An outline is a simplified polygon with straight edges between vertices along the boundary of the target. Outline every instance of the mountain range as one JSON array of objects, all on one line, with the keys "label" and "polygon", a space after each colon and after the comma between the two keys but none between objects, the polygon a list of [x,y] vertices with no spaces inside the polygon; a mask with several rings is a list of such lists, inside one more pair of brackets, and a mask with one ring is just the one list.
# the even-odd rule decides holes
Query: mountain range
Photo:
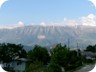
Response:
[{"label": "mountain range", "polygon": [[56,26],[48,25],[50,26],[36,25],[31,25],[32,26],[15,27],[17,28],[8,29],[6,28],[0,29],[0,43],[13,43],[20,44],[20,43],[26,46],[33,46],[37,44],[43,46],[52,46],[56,44],[60,43],[64,45],[65,44],[69,46],[69,47],[76,48],[78,45],[78,48],[83,48],[90,44],[96,44],[96,26],[86,26],[82,25],[70,26]]}]

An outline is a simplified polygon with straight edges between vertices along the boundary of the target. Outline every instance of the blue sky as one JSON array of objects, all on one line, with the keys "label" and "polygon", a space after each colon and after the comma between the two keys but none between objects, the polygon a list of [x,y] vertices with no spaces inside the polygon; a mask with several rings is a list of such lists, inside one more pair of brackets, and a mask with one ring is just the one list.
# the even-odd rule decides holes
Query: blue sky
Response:
[{"label": "blue sky", "polygon": [[76,19],[83,16],[87,16],[88,14],[92,14],[96,15],[96,9],[94,5],[93,7],[93,4],[87,0],[9,0],[5,3],[4,3],[0,9],[0,24],[3,25],[1,24],[6,25],[15,24],[20,21],[24,22],[27,26],[28,25],[32,23],[38,24],[42,22],[47,22],[45,23],[52,22],[57,22],[62,21],[65,19],[63,18]]}]

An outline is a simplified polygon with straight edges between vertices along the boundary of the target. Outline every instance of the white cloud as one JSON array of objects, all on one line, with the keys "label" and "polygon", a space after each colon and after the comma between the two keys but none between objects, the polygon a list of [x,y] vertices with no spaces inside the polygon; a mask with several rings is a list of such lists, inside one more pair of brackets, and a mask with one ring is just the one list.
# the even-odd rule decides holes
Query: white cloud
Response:
[{"label": "white cloud", "polygon": [[89,14],[89,15],[85,17],[82,17],[81,16],[80,21],[82,25],[91,26],[96,26],[96,16],[92,14]]},{"label": "white cloud", "polygon": [[78,25],[89,26],[96,26],[96,16],[93,14],[89,14],[89,15],[81,17],[76,19],[72,19],[64,18],[63,23],[62,21],[60,22],[53,22],[49,23],[41,22],[40,25],[43,26],[73,26],[77,27]]},{"label": "white cloud", "polygon": [[96,7],[96,0],[89,0],[92,4]]},{"label": "white cloud", "polygon": [[62,25],[67,26],[75,26],[79,25],[88,26],[96,26],[96,16],[93,14],[89,14],[89,15],[81,17],[75,20],[76,19],[71,20],[73,19],[64,18],[64,23],[61,23]]},{"label": "white cloud", "polygon": [[[49,26],[73,26],[77,27],[78,25],[89,26],[96,26],[96,16],[93,14],[89,14],[89,15],[81,17],[75,20],[76,19],[72,19],[64,18],[64,20],[60,22],[48,22],[50,23],[41,22],[39,25],[44,27]],[[23,22],[21,21],[17,22],[19,23],[9,26],[5,26],[3,25],[1,26],[0,24],[0,29],[5,29],[3,28],[10,29],[11,29],[19,27],[24,27],[25,26]],[[34,23],[30,24],[30,26],[36,25],[37,24],[32,24]],[[42,36],[41,35],[41,37],[42,37]]]},{"label": "white cloud", "polygon": [[46,26],[46,23],[45,22],[41,22],[40,25],[42,26]]},{"label": "white cloud", "polygon": [[90,14],[89,13],[88,18],[93,19],[95,18],[95,15],[94,14]]},{"label": "white cloud", "polygon": [[23,27],[24,25],[25,24],[21,21],[20,20],[16,26],[17,27]]},{"label": "white cloud", "polygon": [[0,25],[0,29],[13,29],[15,27],[11,26],[8,26]]},{"label": "white cloud", "polygon": [[65,21],[64,19],[64,24],[62,25],[69,26],[77,26],[78,24],[79,23],[75,20],[67,19]]},{"label": "white cloud", "polygon": [[11,25],[6,25],[6,26],[4,25],[0,25],[0,29],[11,29],[19,27],[24,27],[25,26],[23,22],[21,21],[20,20],[17,24]]}]

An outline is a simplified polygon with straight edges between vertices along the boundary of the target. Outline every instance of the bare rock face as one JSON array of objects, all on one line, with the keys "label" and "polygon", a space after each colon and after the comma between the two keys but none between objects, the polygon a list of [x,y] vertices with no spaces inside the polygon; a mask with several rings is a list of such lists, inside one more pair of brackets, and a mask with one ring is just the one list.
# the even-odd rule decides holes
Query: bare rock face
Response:
[{"label": "bare rock face", "polygon": [[11,29],[0,29],[0,43],[16,43],[16,44],[20,43],[27,46],[32,46],[36,44],[38,44],[44,46],[49,46],[59,43],[64,44],[68,44],[69,41],[69,46],[72,47],[74,47],[74,49],[77,45],[78,42],[78,47],[83,48],[88,45],[91,44],[96,44],[96,28],[95,26],[91,27],[93,26],[79,26],[81,25],[75,26],[42,26],[36,25],[38,26],[32,25],[34,26],[27,26],[19,27]]}]

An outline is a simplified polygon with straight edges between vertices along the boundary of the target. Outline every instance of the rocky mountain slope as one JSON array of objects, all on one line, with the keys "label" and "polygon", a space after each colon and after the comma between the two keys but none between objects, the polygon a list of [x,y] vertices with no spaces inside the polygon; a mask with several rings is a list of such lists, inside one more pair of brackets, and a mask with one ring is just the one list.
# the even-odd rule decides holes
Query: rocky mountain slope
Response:
[{"label": "rocky mountain slope", "polygon": [[54,45],[58,43],[66,44],[67,45],[69,44],[70,47],[75,47],[73,48],[77,47],[77,43],[78,43],[78,47],[83,48],[88,45],[91,44],[96,44],[96,26],[79,26],[81,25],[75,26],[50,26],[52,25],[48,26],[44,26],[36,25],[32,25],[34,26],[29,26],[19,27],[11,29],[3,28],[5,29],[0,29],[0,43],[16,43],[16,44],[20,43],[27,46],[32,46],[36,44],[38,44],[44,46],[50,46]]}]

